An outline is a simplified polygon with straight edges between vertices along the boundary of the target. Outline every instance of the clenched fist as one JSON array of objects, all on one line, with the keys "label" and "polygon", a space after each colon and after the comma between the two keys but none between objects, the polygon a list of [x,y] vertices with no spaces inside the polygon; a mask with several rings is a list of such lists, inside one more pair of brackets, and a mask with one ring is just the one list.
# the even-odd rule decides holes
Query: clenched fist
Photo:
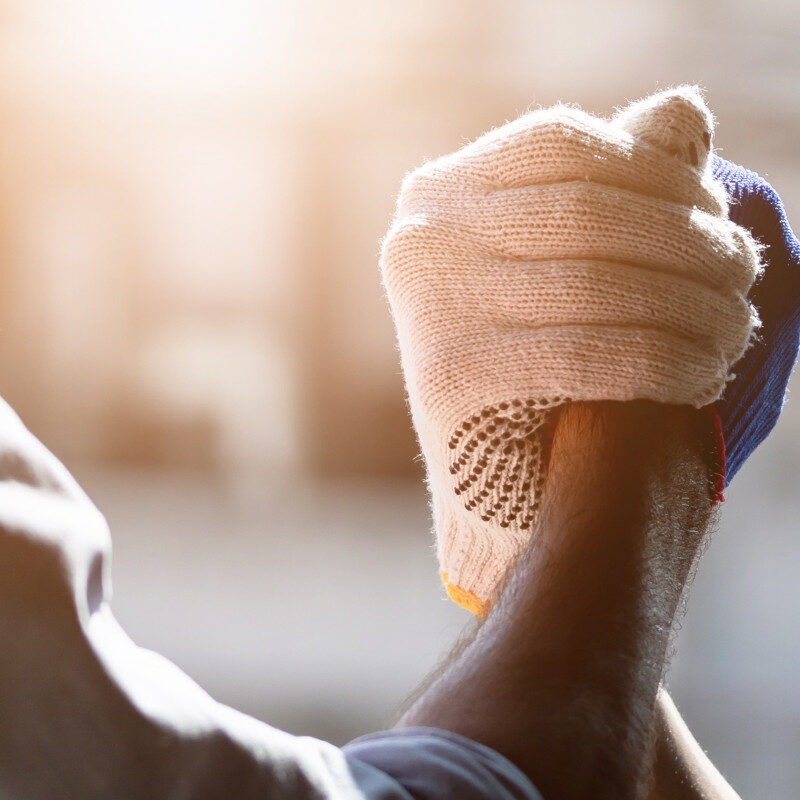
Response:
[{"label": "clenched fist", "polygon": [[502,578],[533,530],[546,471],[548,414],[569,400],[651,400],[702,407],[722,395],[731,365],[743,355],[758,319],[746,295],[760,268],[758,248],[748,232],[729,221],[726,195],[708,168],[714,120],[695,87],[682,87],[639,101],[606,121],[566,105],[535,111],[489,133],[455,153],[425,164],[404,179],[395,218],[381,248],[381,270],[396,324],[412,415],[427,466],[442,574],[452,598],[479,614],[490,607]]}]

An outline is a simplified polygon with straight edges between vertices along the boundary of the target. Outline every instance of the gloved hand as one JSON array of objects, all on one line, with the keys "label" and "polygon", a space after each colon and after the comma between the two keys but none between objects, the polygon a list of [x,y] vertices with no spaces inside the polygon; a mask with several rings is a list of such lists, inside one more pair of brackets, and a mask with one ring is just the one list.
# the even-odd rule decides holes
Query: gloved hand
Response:
[{"label": "gloved hand", "polygon": [[687,86],[634,104],[609,121],[564,106],[534,112],[489,133],[458,152],[427,164],[405,178],[393,224],[383,243],[381,267],[396,324],[412,414],[427,467],[442,575],[453,599],[478,613],[492,602],[501,579],[528,538],[536,519],[547,458],[546,421],[550,410],[569,400],[629,400],[637,398],[702,406],[721,396],[730,366],[742,356],[758,319],[745,298],[759,269],[758,251],[749,233],[728,220],[726,197],[707,169],[714,123],[697,90]]},{"label": "gloved hand", "polygon": [[800,333],[800,245],[788,222],[782,201],[776,191],[760,176],[742,167],[715,156],[711,163],[714,176],[723,186],[731,198],[729,214],[731,220],[749,230],[765,247],[762,256],[765,272],[752,288],[749,298],[758,311],[762,324],[754,343],[733,367],[735,378],[728,384],[722,397],[715,405],[721,418],[727,460],[726,485],[730,482],[745,461],[775,426],[783,406],[788,380],[797,358]]}]

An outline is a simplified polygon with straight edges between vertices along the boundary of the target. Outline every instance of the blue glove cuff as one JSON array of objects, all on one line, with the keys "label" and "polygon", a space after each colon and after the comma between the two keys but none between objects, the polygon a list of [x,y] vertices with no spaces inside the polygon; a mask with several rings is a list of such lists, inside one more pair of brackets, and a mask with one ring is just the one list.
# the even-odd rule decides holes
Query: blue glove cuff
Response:
[{"label": "blue glove cuff", "polygon": [[765,247],[763,258],[765,266],[764,274],[753,287],[749,296],[759,313],[762,323],[756,341],[733,367],[735,376],[716,405],[721,420],[726,452],[726,485],[730,483],[744,462],[775,426],[784,405],[788,381],[797,359],[800,336],[800,243],[790,227],[782,201],[771,185],[756,173],[718,157],[712,159],[713,174],[725,187],[731,199],[729,216],[732,221],[748,229]]}]

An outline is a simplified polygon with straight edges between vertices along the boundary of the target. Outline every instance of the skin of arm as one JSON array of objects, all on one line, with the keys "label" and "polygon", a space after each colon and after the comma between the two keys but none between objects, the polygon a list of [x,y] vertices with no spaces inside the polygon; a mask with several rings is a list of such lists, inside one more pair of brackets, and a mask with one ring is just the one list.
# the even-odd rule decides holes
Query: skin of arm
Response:
[{"label": "skin of arm", "polygon": [[655,761],[653,768],[653,785],[647,800],[742,800],[715,767],[692,735],[666,690],[662,687],[658,693],[655,719],[657,740]]},{"label": "skin of arm", "polygon": [[452,730],[497,749],[526,772],[546,798],[623,800],[647,796],[654,748],[656,698],[668,659],[671,629],[685,587],[715,514],[708,501],[707,426],[696,409],[638,401],[627,403],[577,403],[564,408],[555,431],[548,477],[538,529],[520,558],[494,609],[464,652],[402,717],[399,726],[422,725]]},{"label": "skin of arm", "polygon": [[[650,779],[650,790],[646,800],[741,800],[741,798],[716,768],[695,739],[663,684],[658,690],[655,707],[654,729],[656,740]],[[398,715],[404,714],[451,665],[460,658],[474,639],[484,620],[476,617],[472,624],[465,628],[451,652],[406,701]]]}]

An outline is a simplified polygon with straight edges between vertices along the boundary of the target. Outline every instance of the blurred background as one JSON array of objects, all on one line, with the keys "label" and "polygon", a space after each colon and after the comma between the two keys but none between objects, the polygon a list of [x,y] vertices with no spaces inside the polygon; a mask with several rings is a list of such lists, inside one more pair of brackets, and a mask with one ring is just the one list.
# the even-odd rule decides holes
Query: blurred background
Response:
[{"label": "blurred background", "polygon": [[[795,219],[800,219],[800,54],[800,6],[788,0],[559,1],[389,0],[1,0],[0,5],[0,392],[78,477],[109,519],[114,537],[114,609],[133,639],[168,656],[218,698],[276,725],[339,742],[391,722],[393,709],[446,651],[468,616],[445,599],[437,577],[420,466],[406,409],[392,325],[379,282],[376,257],[403,173],[536,105],[567,99],[601,115],[656,88],[683,81],[704,83],[719,122],[716,141],[722,154],[769,176]],[[779,426],[731,487],[722,525],[699,572],[670,680],[678,703],[711,756],[746,798],[797,798],[800,781],[800,532],[800,406],[790,401]]]}]

